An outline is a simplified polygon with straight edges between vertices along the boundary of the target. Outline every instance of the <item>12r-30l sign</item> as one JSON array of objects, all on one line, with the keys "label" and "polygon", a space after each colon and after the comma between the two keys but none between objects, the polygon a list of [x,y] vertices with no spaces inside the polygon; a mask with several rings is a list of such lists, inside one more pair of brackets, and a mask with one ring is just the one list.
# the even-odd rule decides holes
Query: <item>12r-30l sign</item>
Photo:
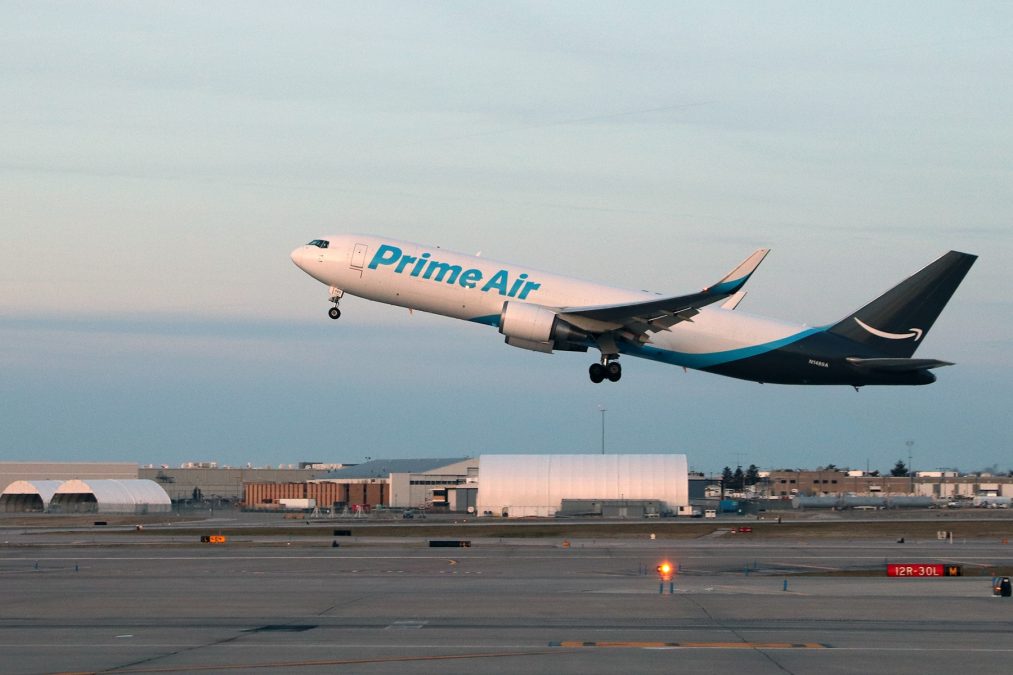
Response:
[{"label": "12r-30l sign", "polygon": [[930,564],[887,564],[887,576],[892,577],[939,577],[962,576],[962,568],[958,565]]}]

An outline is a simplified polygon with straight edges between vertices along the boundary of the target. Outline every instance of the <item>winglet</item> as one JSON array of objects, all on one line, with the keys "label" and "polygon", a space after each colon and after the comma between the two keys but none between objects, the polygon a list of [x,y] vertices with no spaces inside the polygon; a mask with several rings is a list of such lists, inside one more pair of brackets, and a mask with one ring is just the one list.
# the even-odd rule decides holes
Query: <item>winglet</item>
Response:
[{"label": "winglet", "polygon": [[769,252],[769,248],[761,248],[756,251],[717,283],[703,290],[714,294],[731,295],[741,289]]},{"label": "winglet", "polygon": [[[582,327],[579,321],[588,320],[618,324],[609,330],[625,325],[636,334],[667,329],[679,321],[690,320],[700,308],[721,300],[738,292],[770,250],[759,249],[716,284],[694,294],[652,298],[645,301],[595,306],[567,307],[560,308],[559,314],[565,320]],[[594,328],[584,328],[593,332]]]}]

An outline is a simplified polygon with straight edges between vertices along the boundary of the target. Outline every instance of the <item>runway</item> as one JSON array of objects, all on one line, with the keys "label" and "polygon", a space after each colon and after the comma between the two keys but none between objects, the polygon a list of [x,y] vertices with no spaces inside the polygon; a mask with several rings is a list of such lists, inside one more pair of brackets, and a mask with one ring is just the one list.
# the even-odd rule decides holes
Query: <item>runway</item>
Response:
[{"label": "runway", "polygon": [[[428,549],[417,542],[350,542],[336,549],[316,543],[235,546],[121,545],[10,545],[0,550],[0,645],[4,673],[105,672],[128,673],[228,672],[513,673],[740,671],[754,673],[912,673],[973,667],[980,672],[1004,672],[1013,658],[1013,600],[992,597],[988,577],[889,579],[875,573],[887,561],[948,562],[972,570],[1010,564],[1010,548],[998,542],[969,543],[852,541],[807,543],[695,540],[689,542],[573,541],[568,549],[555,542],[474,541],[471,549]],[[681,570],[660,595],[654,564],[670,558]],[[812,576],[816,573],[876,576]]]}]

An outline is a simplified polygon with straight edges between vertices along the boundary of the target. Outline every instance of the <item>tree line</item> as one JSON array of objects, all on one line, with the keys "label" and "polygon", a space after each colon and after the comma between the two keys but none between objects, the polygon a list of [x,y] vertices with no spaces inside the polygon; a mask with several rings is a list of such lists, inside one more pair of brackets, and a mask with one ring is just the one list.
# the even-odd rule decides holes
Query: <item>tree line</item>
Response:
[{"label": "tree line", "polygon": [[728,466],[724,467],[721,480],[724,490],[742,490],[747,486],[752,486],[759,482],[759,469],[756,465],[752,464],[744,471],[740,465],[734,471]]}]

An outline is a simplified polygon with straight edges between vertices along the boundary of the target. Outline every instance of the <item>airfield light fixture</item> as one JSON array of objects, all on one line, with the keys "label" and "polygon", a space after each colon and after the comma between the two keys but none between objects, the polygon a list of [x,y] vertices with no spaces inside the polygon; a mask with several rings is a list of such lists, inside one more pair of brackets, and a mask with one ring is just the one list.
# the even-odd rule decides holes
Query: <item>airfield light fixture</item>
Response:
[{"label": "airfield light fixture", "polygon": [[658,573],[662,580],[668,581],[672,578],[673,568],[670,562],[664,561],[656,567]]}]

